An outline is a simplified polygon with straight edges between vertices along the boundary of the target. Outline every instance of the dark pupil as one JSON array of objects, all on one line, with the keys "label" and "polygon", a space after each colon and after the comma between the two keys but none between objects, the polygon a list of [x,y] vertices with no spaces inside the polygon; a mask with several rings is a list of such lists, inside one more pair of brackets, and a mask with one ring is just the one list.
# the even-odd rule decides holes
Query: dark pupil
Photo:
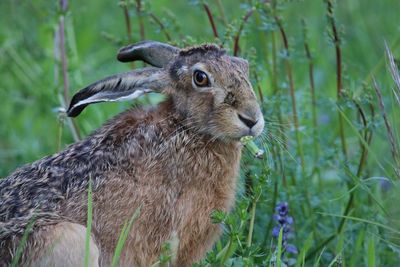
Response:
[{"label": "dark pupil", "polygon": [[206,75],[205,74],[201,72],[197,72],[196,75],[196,82],[200,84],[203,84],[206,78]]}]

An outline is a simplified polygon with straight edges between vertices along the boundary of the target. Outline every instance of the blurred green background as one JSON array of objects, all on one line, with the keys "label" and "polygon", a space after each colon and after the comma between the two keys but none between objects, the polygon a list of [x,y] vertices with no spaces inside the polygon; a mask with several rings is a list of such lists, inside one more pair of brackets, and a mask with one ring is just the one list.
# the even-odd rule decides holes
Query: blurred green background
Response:
[{"label": "blurred green background", "polygon": [[[29,162],[56,151],[58,124],[56,108],[60,106],[59,96],[63,85],[60,62],[55,57],[54,35],[59,21],[60,10],[58,1],[8,1],[0,1],[0,21],[2,26],[0,30],[0,68],[1,72],[0,87],[0,97],[4,100],[0,108],[1,123],[0,134],[0,175],[4,176],[22,163]],[[92,82],[111,74],[127,70],[131,66],[115,61],[116,53],[120,46],[128,43],[126,26],[123,11],[118,1],[70,1],[66,19],[66,43],[68,55],[68,71],[70,96],[79,89]],[[345,88],[360,88],[371,71],[380,66],[376,74],[383,83],[390,77],[385,74],[384,41],[394,45],[399,38],[400,30],[398,11],[400,7],[400,1],[353,1],[339,1],[336,12],[339,26],[343,33],[343,57],[345,72]],[[310,105],[304,95],[308,93],[308,77],[304,53],[301,20],[303,17],[307,21],[309,41],[315,61],[315,78],[321,118],[330,119],[330,112],[322,103],[334,98],[336,93],[335,76],[335,52],[327,32],[326,6],[323,1],[287,1],[280,13],[283,17],[292,52],[296,88],[300,97],[299,111],[303,119]],[[144,7],[163,21],[174,43],[194,43],[213,42],[214,38],[206,13],[202,6],[193,1],[146,1]],[[268,51],[268,26],[265,21],[257,23],[254,15],[245,27],[240,43],[242,55],[253,47],[257,50],[256,65],[262,68],[269,64],[265,55]],[[85,115],[77,119],[84,136],[115,114],[126,108],[126,104],[99,104],[88,109]],[[222,1],[226,20],[235,27],[239,24],[249,5],[247,1]],[[160,29],[149,16],[143,15],[146,39],[166,41]],[[133,41],[140,40],[138,17],[133,4],[130,8]],[[260,72],[261,86],[267,97],[271,92],[271,78],[267,72]],[[335,122],[333,117],[328,127],[321,127],[322,134],[332,135]],[[278,82],[285,83],[284,64],[280,64]],[[227,27],[216,17],[216,23],[221,36]],[[72,139],[66,127],[63,136],[63,144],[70,143]],[[387,150],[386,142],[377,142],[383,156]],[[218,6],[211,0],[211,6],[218,17]],[[228,43],[227,49],[232,49],[232,44]],[[278,34],[275,39],[280,42]]]},{"label": "blurred green background", "polygon": [[[339,254],[343,261],[368,265],[372,262],[364,255],[374,253],[377,266],[400,266],[399,233],[386,232],[376,224],[350,223],[346,231],[337,233],[341,218],[321,216],[321,212],[339,214],[345,211],[350,192],[356,192],[351,207],[351,215],[399,229],[399,209],[395,202],[400,200],[398,177],[394,170],[399,167],[392,154],[388,135],[372,82],[375,77],[383,96],[385,110],[394,135],[395,147],[399,145],[400,109],[392,91],[396,89],[388,67],[388,60],[385,54],[385,41],[395,56],[400,57],[400,1],[389,0],[377,1],[347,0],[334,3],[334,17],[341,41],[344,98],[336,102],[336,55],[327,13],[327,2],[322,0],[278,1],[276,7],[264,1],[166,1],[139,1],[142,8],[137,7],[138,1],[68,1],[68,7],[63,12],[58,1],[37,0],[33,1],[1,0],[0,5],[0,97],[3,101],[0,106],[0,177],[5,177],[17,167],[56,152],[74,141],[69,122],[59,110],[63,105],[64,82],[58,32],[61,18],[65,20],[65,39],[68,85],[68,97],[90,83],[109,75],[130,69],[133,65],[116,62],[116,53],[121,46],[144,39],[164,41],[180,46],[209,42],[221,44],[232,54],[234,37],[242,26],[239,55],[248,59],[251,65],[253,87],[263,95],[262,103],[266,118],[276,123],[266,124],[266,131],[272,132],[284,126],[287,139],[282,147],[279,141],[260,139],[258,144],[270,150],[262,166],[247,154],[244,161],[241,194],[246,194],[245,179],[252,179],[257,187],[257,178],[264,175],[266,179],[255,224],[255,243],[261,244],[261,251],[271,256],[265,246],[274,205],[280,200],[289,202],[293,210],[293,216],[297,222],[295,243],[300,250],[305,247],[304,241],[313,235],[311,247],[316,248],[331,234],[339,236],[338,240],[329,243],[321,262],[328,264]],[[83,138],[108,119],[129,107],[133,103],[108,103],[91,106],[74,122]],[[298,149],[293,126],[287,67],[288,62],[292,70],[299,123],[299,128],[305,161],[305,169],[300,171]],[[312,108],[309,77],[309,67],[304,48],[304,40],[310,45],[314,68],[318,139],[313,138]],[[366,132],[373,133],[365,165],[360,174],[355,175],[362,147],[361,137]],[[337,104],[345,113],[344,130],[347,147],[347,160],[341,153]],[[280,30],[273,15],[281,21],[288,40],[290,56],[285,51]],[[203,4],[209,6],[219,35],[216,39]],[[135,104],[154,104],[160,99],[156,94],[140,99]],[[362,124],[355,101],[367,112],[367,126]],[[131,39],[128,34],[123,5],[126,5],[131,26]],[[263,265],[263,260],[251,259],[251,264]],[[362,228],[364,232],[358,248],[356,244]],[[390,189],[382,189],[382,181],[388,182]],[[253,9],[251,15],[244,24],[243,17]],[[305,40],[302,18],[306,23],[307,32]],[[302,207],[305,198],[311,203],[307,207]],[[317,159],[314,148],[316,141],[319,151]],[[237,249],[234,255],[246,258]],[[135,63],[133,67],[141,67],[142,63]],[[374,251],[368,246],[373,241]],[[372,104],[374,113],[368,111]]]}]

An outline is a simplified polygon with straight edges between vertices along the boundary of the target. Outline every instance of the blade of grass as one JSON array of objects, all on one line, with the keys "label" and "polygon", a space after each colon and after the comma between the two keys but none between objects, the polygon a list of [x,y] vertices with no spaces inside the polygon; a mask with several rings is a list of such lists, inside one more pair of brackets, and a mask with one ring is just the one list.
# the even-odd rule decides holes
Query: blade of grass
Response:
[{"label": "blade of grass", "polygon": [[18,263],[26,246],[27,240],[32,229],[35,221],[35,217],[32,217],[31,221],[28,224],[19,243],[14,257],[12,258],[11,267],[14,267],[19,266]]},{"label": "blade of grass", "polygon": [[351,172],[348,167],[345,167],[345,171],[346,173],[353,181],[357,186],[360,185],[363,190],[370,196],[383,212],[387,215],[389,214],[384,207],[373,194],[368,186],[365,185],[365,181],[362,180]]},{"label": "blade of grass", "polygon": [[89,266],[90,243],[91,236],[92,220],[92,212],[93,208],[92,203],[92,181],[93,180],[89,179],[88,191],[88,195],[87,206],[88,204],[87,211],[87,221],[86,230],[85,249],[84,262],[84,266],[87,267]]},{"label": "blade of grass", "polygon": [[[374,77],[373,80],[373,88],[374,88],[378,98],[379,107],[386,127],[388,138],[390,144],[392,156],[394,161],[396,164],[400,162],[397,148],[397,144],[394,137],[393,131],[386,112],[385,107],[383,100],[382,94],[377,82],[376,81]],[[400,170],[396,169],[395,167],[395,171],[399,178],[400,178]]]},{"label": "blade of grass", "polygon": [[112,262],[111,267],[113,267],[117,266],[118,260],[122,252],[125,243],[133,224],[139,216],[141,207],[138,207],[128,222],[125,222],[121,231],[115,250]]},{"label": "blade of grass", "polygon": [[305,263],[305,259],[307,252],[311,246],[313,242],[314,238],[314,234],[315,233],[311,232],[305,242],[303,243],[302,248],[299,255],[297,259],[296,266],[297,267],[302,266],[302,267],[306,266]]},{"label": "blade of grass", "polygon": [[[217,259],[219,255],[223,256],[223,257],[220,263],[220,267],[226,266],[225,265],[225,263],[234,252],[236,250],[237,246],[237,244],[233,241],[233,237],[231,236],[229,240],[227,245],[226,246],[221,252],[221,254],[217,255]],[[222,255],[222,252],[226,252],[224,253]]]},{"label": "blade of grass", "polygon": [[326,216],[330,216],[344,218],[351,220],[362,222],[368,224],[374,225],[378,227],[382,228],[400,235],[400,231],[391,227],[387,226],[383,224],[379,223],[373,221],[360,218],[351,216],[346,216],[335,214],[320,212],[316,212],[319,214]]},{"label": "blade of grass", "polygon": [[281,267],[282,263],[281,261],[282,251],[282,247],[283,231],[283,227],[281,227],[280,230],[278,238],[278,242],[276,260],[277,260],[276,265],[277,267]]},{"label": "blade of grass", "polygon": [[396,94],[396,89],[393,89],[394,93],[395,93],[398,104],[400,104],[400,98],[399,100],[400,92],[400,76],[399,71],[397,67],[395,62],[394,57],[386,41],[385,42],[385,49],[386,53],[389,63],[389,69],[393,80],[395,84],[397,89],[397,93]]},{"label": "blade of grass", "polygon": [[372,150],[369,145],[359,133],[358,129],[357,128],[346,115],[341,109],[338,105],[337,107],[342,116],[349,125],[352,128],[359,139],[363,144],[368,151],[369,154],[372,155],[373,158],[376,162],[380,169],[384,172],[387,177],[391,177],[391,176],[388,172],[383,166],[379,160],[376,154]]},{"label": "blade of grass", "polygon": [[325,251],[326,247],[324,247],[318,257],[316,261],[313,266],[316,267],[318,267],[321,260],[321,258],[323,254]]},{"label": "blade of grass", "polygon": [[332,267],[335,263],[339,264],[336,266],[340,266],[339,263],[339,261],[342,256],[341,252],[339,253],[338,253],[330,263],[328,266],[328,267]]},{"label": "blade of grass", "polygon": [[[336,21],[334,14],[334,7],[333,0],[326,0],[327,6],[327,16],[331,29],[331,37],[334,44],[336,57],[336,74],[337,96],[337,101],[340,101],[342,99],[343,93],[342,64],[341,39],[339,35],[339,32],[337,28]],[[342,148],[343,157],[347,162],[347,148],[343,122],[343,118],[339,112],[339,131]]]},{"label": "blade of grass", "polygon": [[357,266],[356,263],[359,262],[359,259],[361,248],[362,247],[365,235],[365,231],[363,228],[358,234],[355,244],[355,245],[352,250],[353,250],[351,256],[349,264],[349,267],[352,267]]},{"label": "blade of grass", "polygon": [[368,244],[367,262],[367,266],[370,267],[375,267],[376,260],[375,259],[375,245],[374,238],[370,238]]}]

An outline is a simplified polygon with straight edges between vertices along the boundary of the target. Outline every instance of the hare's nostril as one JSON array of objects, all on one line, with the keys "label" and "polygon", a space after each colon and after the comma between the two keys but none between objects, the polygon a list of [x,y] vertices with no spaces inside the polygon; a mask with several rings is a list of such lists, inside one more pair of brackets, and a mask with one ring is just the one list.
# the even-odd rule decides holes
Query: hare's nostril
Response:
[{"label": "hare's nostril", "polygon": [[257,124],[257,120],[253,120],[242,116],[243,115],[238,114],[238,118],[247,126],[250,128],[251,128],[255,125]]}]

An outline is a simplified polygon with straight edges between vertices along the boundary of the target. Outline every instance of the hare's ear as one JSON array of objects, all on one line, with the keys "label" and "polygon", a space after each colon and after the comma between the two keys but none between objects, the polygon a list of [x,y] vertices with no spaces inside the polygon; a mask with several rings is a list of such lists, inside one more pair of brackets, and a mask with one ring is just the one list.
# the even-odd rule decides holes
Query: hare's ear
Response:
[{"label": "hare's ear", "polygon": [[139,60],[143,61],[153,66],[161,68],[168,64],[179,52],[180,50],[173,46],[163,43],[152,41],[144,41],[126,46],[120,49],[117,56],[117,59],[122,62],[128,62],[132,61]]},{"label": "hare's ear", "polygon": [[232,61],[236,63],[248,76],[249,74],[249,65],[248,61],[242,58],[238,57],[231,57]]},{"label": "hare's ear", "polygon": [[168,78],[162,70],[155,68],[147,68],[143,69],[120,74],[114,75],[94,83],[81,90],[73,96],[69,107],[66,114],[71,117],[75,117],[81,113],[86,106],[93,103],[131,100],[136,98],[145,93],[152,92],[160,92],[165,88],[169,86]]}]

